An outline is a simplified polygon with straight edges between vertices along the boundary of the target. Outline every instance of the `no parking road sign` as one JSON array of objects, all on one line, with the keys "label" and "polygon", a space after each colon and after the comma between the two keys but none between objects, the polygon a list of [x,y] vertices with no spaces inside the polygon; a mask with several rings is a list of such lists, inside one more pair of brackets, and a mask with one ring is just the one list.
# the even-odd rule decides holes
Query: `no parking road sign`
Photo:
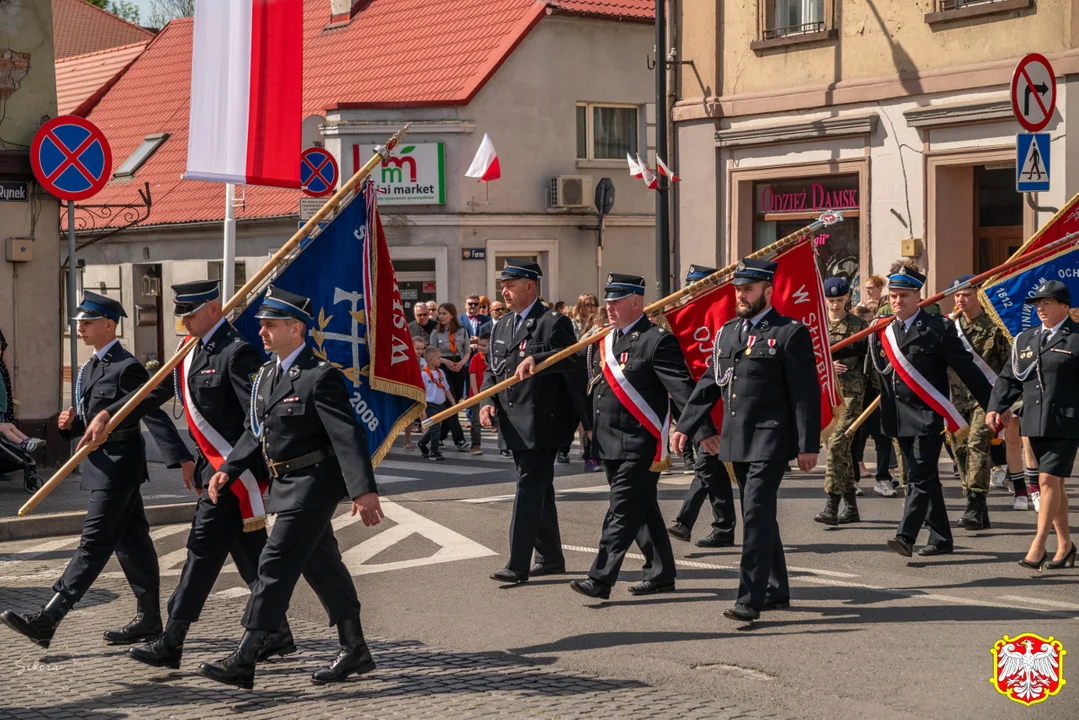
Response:
[{"label": "no parking road sign", "polygon": [[302,191],[311,197],[323,197],[332,193],[336,187],[339,172],[337,163],[330,152],[322,148],[315,147],[304,150],[301,155],[300,177]]},{"label": "no parking road sign", "polygon": [[109,180],[112,166],[111,149],[102,132],[91,122],[77,116],[60,116],[45,123],[33,138],[31,149],[31,164],[37,179],[49,193],[62,200],[70,201],[83,200],[99,192]]},{"label": "no parking road sign", "polygon": [[1015,116],[1024,129],[1033,133],[1039,132],[1049,124],[1055,108],[1056,96],[1056,85],[1054,72],[1048,60],[1040,54],[1032,53],[1024,57],[1016,66],[1011,83],[1011,102]]}]

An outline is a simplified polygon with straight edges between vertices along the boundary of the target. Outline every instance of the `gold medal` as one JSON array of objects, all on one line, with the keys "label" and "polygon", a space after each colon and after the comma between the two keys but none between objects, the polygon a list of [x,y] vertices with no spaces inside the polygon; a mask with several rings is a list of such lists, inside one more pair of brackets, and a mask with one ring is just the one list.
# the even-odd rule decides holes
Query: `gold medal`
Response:
[{"label": "gold medal", "polygon": [[753,347],[747,347],[744,354],[748,356],[751,354],[752,348]]}]

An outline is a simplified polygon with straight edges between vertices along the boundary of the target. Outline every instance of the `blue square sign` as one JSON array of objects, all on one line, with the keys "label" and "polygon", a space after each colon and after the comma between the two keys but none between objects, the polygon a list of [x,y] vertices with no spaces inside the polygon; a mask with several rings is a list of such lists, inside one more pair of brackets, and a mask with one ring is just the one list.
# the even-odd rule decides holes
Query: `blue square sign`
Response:
[{"label": "blue square sign", "polygon": [[1050,190],[1050,142],[1051,138],[1049,133],[1022,133],[1017,135],[1016,190],[1021,193],[1026,192],[1044,192]]}]

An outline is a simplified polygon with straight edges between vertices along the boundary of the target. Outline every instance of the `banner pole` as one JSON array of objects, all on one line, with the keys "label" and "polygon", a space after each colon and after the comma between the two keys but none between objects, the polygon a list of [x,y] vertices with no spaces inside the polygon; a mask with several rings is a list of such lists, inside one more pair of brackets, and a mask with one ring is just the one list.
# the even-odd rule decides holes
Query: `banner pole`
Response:
[{"label": "banner pole", "polygon": [[[353,193],[375,168],[390,157],[390,153],[410,129],[412,123],[408,123],[383,146],[376,147],[374,155],[269,259],[267,263],[248,280],[223,306],[222,313],[227,317],[231,311],[245,305],[248,298],[260,285],[318,225],[325,218]],[[138,390],[110,420],[98,444],[103,441],[123,420],[138,405],[177,367],[197,343],[189,337],[172,357]],[[32,512],[95,447],[84,445],[18,510],[18,516],[22,517]]]}]

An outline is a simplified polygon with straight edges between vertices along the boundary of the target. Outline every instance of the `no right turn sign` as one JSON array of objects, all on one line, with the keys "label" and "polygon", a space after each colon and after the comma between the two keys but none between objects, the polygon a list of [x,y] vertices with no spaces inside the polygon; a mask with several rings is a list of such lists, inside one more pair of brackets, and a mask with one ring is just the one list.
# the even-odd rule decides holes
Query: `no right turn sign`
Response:
[{"label": "no right turn sign", "polygon": [[1049,124],[1055,108],[1056,96],[1056,85],[1054,72],[1048,60],[1040,54],[1033,53],[1024,57],[1018,64],[1013,74],[1011,86],[1011,100],[1014,114],[1022,127],[1032,133],[1039,132]]}]

